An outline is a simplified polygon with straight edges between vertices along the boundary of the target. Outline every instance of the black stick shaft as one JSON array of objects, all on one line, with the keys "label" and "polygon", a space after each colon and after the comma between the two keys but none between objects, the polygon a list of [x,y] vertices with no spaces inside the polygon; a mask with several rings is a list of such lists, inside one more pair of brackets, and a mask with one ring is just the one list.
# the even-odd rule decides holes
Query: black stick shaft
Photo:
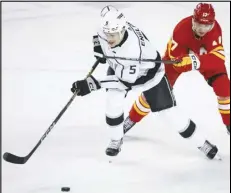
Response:
[{"label": "black stick shaft", "polygon": [[[47,137],[50,132],[51,131],[62,116],[73,101],[77,95],[79,91],[76,91],[70,99],[65,106],[58,115],[40,139],[36,145],[27,156],[23,157],[21,157],[14,155],[10,153],[4,153],[3,157],[5,161],[17,164],[23,164],[27,162],[28,160],[33,154],[41,144],[46,137]],[[97,59],[97,60],[92,67],[90,71],[87,75],[86,78],[90,76],[96,68],[97,67],[99,63],[99,59]]]},{"label": "black stick shaft", "polygon": [[110,56],[103,55],[103,58],[110,59],[126,60],[134,61],[149,62],[159,62],[167,64],[172,64],[180,62],[181,61],[175,60],[163,60],[147,59],[131,58],[124,57]]}]

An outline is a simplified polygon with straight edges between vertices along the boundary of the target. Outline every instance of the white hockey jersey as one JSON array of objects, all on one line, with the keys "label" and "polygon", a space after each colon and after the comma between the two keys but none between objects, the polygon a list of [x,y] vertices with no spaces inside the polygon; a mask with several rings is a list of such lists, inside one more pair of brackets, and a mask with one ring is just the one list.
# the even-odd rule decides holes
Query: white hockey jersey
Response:
[{"label": "white hockey jersey", "polygon": [[[101,87],[108,88],[115,88],[123,90],[129,88],[142,87],[146,90],[158,84],[164,75],[164,64],[156,62],[147,62],[126,60],[112,59],[108,59],[106,60],[109,65],[114,71],[116,75],[111,75],[107,76],[102,80],[100,80]],[[97,35],[94,40],[95,45],[101,46],[101,50],[103,55],[109,56],[113,56],[130,58],[145,59],[150,59],[161,60],[160,55],[157,50],[153,48],[150,42],[143,32],[133,25],[127,21],[127,27],[126,25],[127,32],[125,32],[124,38],[120,44],[111,49],[107,42],[106,37],[103,32],[99,30]],[[95,39],[98,38],[98,41]]]}]

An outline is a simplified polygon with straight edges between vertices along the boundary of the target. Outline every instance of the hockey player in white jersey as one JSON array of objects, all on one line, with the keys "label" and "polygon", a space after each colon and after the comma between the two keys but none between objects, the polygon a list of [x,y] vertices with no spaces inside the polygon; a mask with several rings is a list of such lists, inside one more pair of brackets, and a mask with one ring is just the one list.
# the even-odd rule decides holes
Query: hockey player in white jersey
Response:
[{"label": "hockey player in white jersey", "polygon": [[[128,91],[132,89],[140,89],[143,97],[139,101],[150,107],[152,112],[161,112],[163,117],[166,119],[166,122],[171,123],[172,127],[177,129],[183,138],[191,138],[207,157],[211,159],[214,158],[218,150],[216,146],[211,144],[196,132],[196,127],[195,123],[180,113],[176,106],[176,102],[165,74],[164,64],[160,62],[161,57],[158,51],[153,48],[150,42],[143,32],[129,22],[127,22],[122,12],[111,6],[107,6],[102,9],[101,14],[102,24],[97,34],[93,37],[95,56],[100,58],[100,63],[108,63],[109,67],[107,74],[107,76],[102,79],[97,79],[92,76],[84,80],[79,80],[73,83],[70,91],[75,92],[78,90],[78,95],[83,96],[101,88],[106,88],[107,101],[106,102],[106,122],[109,128],[111,135],[110,143],[106,150],[106,154],[110,156],[115,156],[120,152],[123,141],[124,131],[123,127],[124,117],[124,100]],[[137,61],[101,58],[102,54],[107,56],[133,58],[140,59]],[[143,62],[142,59],[152,59],[158,62]]]}]

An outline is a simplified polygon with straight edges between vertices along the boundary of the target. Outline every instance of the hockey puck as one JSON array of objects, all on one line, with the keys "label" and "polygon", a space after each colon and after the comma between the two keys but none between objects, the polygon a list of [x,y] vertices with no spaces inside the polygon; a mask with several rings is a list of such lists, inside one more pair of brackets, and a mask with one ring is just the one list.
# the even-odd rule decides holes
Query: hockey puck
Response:
[{"label": "hockey puck", "polygon": [[69,192],[70,190],[70,188],[68,187],[63,187],[62,186],[61,191],[65,192]]}]

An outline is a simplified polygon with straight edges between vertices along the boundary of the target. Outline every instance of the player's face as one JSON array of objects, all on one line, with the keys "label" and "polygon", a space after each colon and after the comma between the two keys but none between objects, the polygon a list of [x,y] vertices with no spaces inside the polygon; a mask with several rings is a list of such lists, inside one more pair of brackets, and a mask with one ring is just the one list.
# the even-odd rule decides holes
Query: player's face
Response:
[{"label": "player's face", "polygon": [[105,33],[105,34],[107,38],[108,43],[110,47],[114,47],[120,43],[120,37],[119,32],[115,32],[117,33]]},{"label": "player's face", "polygon": [[201,37],[202,37],[212,29],[214,24],[201,24],[195,21],[193,21],[193,29],[196,34],[197,35]]}]

